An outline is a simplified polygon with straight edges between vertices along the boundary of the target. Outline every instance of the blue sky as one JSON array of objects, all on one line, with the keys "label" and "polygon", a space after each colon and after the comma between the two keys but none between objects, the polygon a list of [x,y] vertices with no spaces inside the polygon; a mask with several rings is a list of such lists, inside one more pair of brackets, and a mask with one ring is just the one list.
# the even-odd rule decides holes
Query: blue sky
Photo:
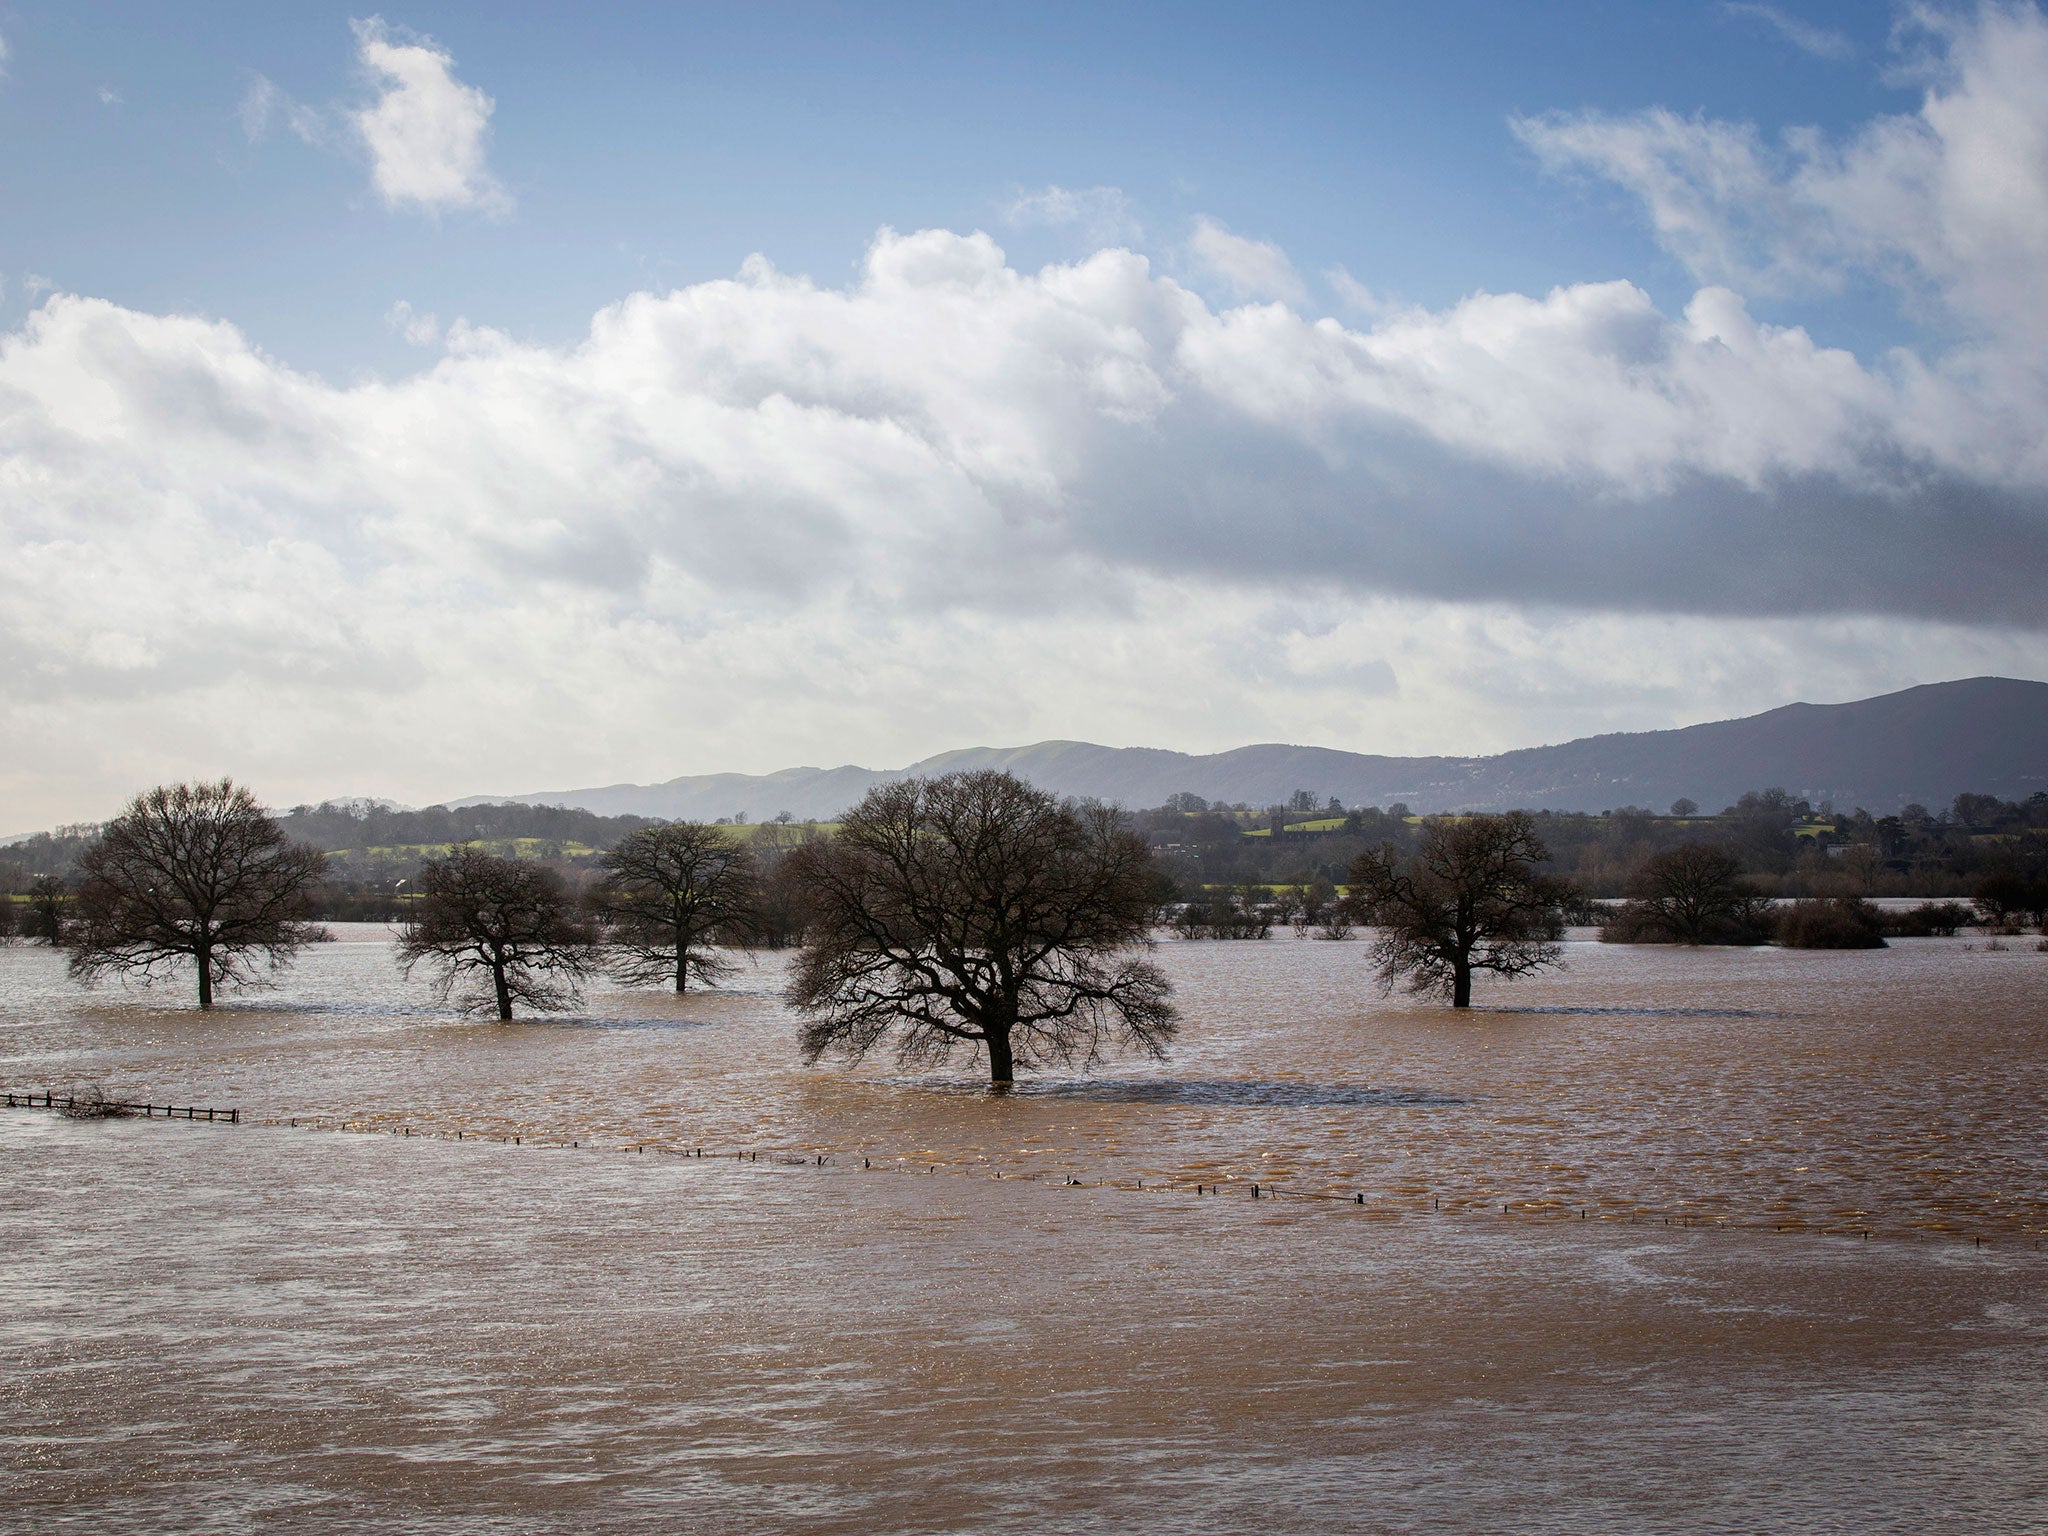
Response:
[{"label": "blue sky", "polygon": [[1065,737],[1210,750],[1271,738],[1394,752],[1494,750],[1607,729],[1647,728],[1981,672],[2047,676],[2048,22],[2037,5],[1471,4],[529,8],[0,7],[0,587],[0,727],[0,830],[95,813],[157,778],[234,771],[277,802],[355,791],[413,800],[843,760],[887,766],[951,747]]},{"label": "blue sky", "polygon": [[[1885,84],[1892,19],[1879,5],[1800,6],[1803,21],[1842,40],[1840,56],[1815,57],[1757,14],[1702,3],[1257,7],[1209,5],[616,7],[424,6],[386,19],[435,39],[493,98],[491,164],[518,202],[513,218],[393,217],[366,189],[360,155],[299,145],[285,132],[251,145],[237,109],[259,75],[304,104],[328,110],[362,96],[347,7],[253,5],[182,8],[71,5],[0,22],[15,58],[0,125],[18,152],[0,170],[0,194],[19,216],[0,235],[12,317],[30,302],[25,273],[141,308],[228,316],[288,363],[327,372],[408,364],[380,320],[395,299],[559,344],[625,291],[726,277],[753,251],[827,283],[851,276],[877,226],[994,230],[1020,265],[1076,255],[1082,232],[1017,229],[1003,214],[1020,188],[1115,186],[1128,196],[1150,247],[1172,244],[1203,214],[1285,248],[1305,273],[1340,265],[1378,292],[1436,308],[1475,290],[1535,292],[1594,277],[1632,277],[1666,305],[1690,296],[1690,278],[1649,239],[1623,196],[1541,175],[1509,126],[1514,116],[1558,109],[1652,107],[1832,130],[1913,104],[1912,83]],[[1895,305],[1866,294],[1786,313],[1831,342],[1865,347],[1899,339]]]}]

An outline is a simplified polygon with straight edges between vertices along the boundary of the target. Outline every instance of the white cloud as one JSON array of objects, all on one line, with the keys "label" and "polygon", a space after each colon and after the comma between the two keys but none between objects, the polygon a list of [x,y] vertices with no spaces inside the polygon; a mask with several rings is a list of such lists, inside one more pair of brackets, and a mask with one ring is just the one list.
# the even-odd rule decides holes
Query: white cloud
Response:
[{"label": "white cloud", "polygon": [[1005,222],[1015,228],[1042,227],[1069,229],[1096,245],[1132,245],[1143,239],[1143,228],[1128,197],[1119,188],[1103,186],[1079,189],[1050,185],[1034,190],[1016,189],[1002,210]]},{"label": "white cloud", "polygon": [[108,86],[99,86],[96,93],[98,99],[103,105],[112,106],[119,106],[124,104],[123,99],[119,92]]},{"label": "white cloud", "polygon": [[2048,582],[2048,396],[2004,397],[1938,358],[1877,369],[1751,318],[1733,293],[1707,288],[1676,318],[1624,283],[1399,312],[1366,331],[1268,306],[1218,311],[1129,251],[1019,273],[986,235],[881,233],[857,283],[825,289],[754,258],[735,280],[632,296],[599,313],[579,346],[547,349],[458,323],[434,363],[408,378],[338,386],[288,370],[227,325],[58,296],[0,343],[0,645],[0,740],[38,743],[34,760],[0,754],[0,785],[24,823],[99,810],[146,779],[232,767],[283,800],[377,769],[403,800],[839,758],[890,765],[960,742],[1075,736],[1212,748],[1267,736],[1371,749],[1484,748],[1828,691],[1837,697],[1966,671],[2048,671],[2039,593]]},{"label": "white cloud", "polygon": [[1324,274],[1325,282],[1336,299],[1340,310],[1346,317],[1356,321],[1378,322],[1403,312],[1404,306],[1388,296],[1372,289],[1354,277],[1347,268],[1340,265],[1329,269]]},{"label": "white cloud", "polygon": [[250,143],[258,143],[267,138],[273,126],[281,122],[287,130],[303,142],[313,145],[325,144],[329,136],[326,120],[319,110],[296,101],[262,74],[252,76],[238,106],[237,115],[245,136]]},{"label": "white cloud", "polygon": [[394,303],[386,315],[386,324],[410,345],[423,347],[433,345],[441,336],[441,326],[435,313],[417,311],[409,301],[399,300]]},{"label": "white cloud", "polygon": [[1284,251],[1277,245],[1236,235],[1215,219],[1204,216],[1198,219],[1189,243],[1189,253],[1199,274],[1221,283],[1233,297],[1243,300],[1273,299],[1299,304],[1305,297],[1304,287]]},{"label": "white cloud", "polygon": [[1830,60],[1841,60],[1852,56],[1855,50],[1852,40],[1840,32],[1818,26],[1789,14],[1777,6],[1743,0],[1724,0],[1721,10],[1728,15],[1761,22],[1795,47],[1815,57]]},{"label": "white cloud", "polygon": [[1837,285],[1851,272],[1870,272],[1949,309],[1967,327],[1998,337],[2018,331],[2033,346],[2048,340],[2048,306],[2041,303],[2040,273],[2048,258],[2048,23],[2034,5],[1986,4],[1967,14],[1915,10],[1909,20],[1932,33],[1939,50],[1919,112],[1876,119],[1838,142],[1805,128],[1769,141],[1754,125],[1681,117],[1660,108],[1620,118],[1594,113],[1519,119],[1514,128],[1549,169],[1583,168],[1610,179],[1640,198],[1661,241],[1703,280],[1770,294]]},{"label": "white cloud", "polygon": [[352,21],[360,63],[379,89],[377,100],[351,114],[351,122],[373,158],[373,184],[388,208],[413,207],[427,211],[473,209],[495,215],[509,214],[513,201],[485,165],[490,123],[495,104],[485,92],[455,79],[453,57],[427,40],[395,41],[382,18]]},{"label": "white cloud", "polygon": [[0,79],[4,79],[7,74],[7,67],[11,60],[11,51],[4,36],[0,36]]}]

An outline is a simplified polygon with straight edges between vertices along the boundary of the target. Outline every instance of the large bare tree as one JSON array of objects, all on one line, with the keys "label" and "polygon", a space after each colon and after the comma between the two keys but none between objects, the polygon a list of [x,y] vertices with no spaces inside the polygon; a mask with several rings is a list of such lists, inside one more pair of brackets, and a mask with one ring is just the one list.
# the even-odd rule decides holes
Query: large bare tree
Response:
[{"label": "large bare tree", "polygon": [[736,967],[714,947],[746,936],[755,906],[758,883],[756,862],[749,848],[723,829],[687,821],[633,831],[599,858],[604,874],[594,900],[603,922],[613,974],[628,985],[672,984],[678,995],[686,992],[691,979],[713,984]]},{"label": "large bare tree", "polygon": [[460,982],[475,981],[479,986],[455,998],[466,1012],[493,1012],[503,1021],[512,1020],[515,1001],[544,1012],[572,1007],[580,998],[581,983],[596,970],[599,952],[594,933],[558,874],[540,863],[494,856],[473,844],[465,844],[442,858],[424,861],[418,881],[419,893],[400,932],[397,960],[408,977],[423,963],[435,969],[438,996],[449,999]]},{"label": "large bare tree", "polygon": [[323,873],[325,858],[318,850],[290,841],[247,789],[223,780],[160,786],[136,797],[80,855],[75,891],[62,905],[61,941],[70,951],[70,973],[89,984],[111,973],[153,981],[190,963],[197,972],[199,1008],[209,1010],[218,987],[257,983],[260,964],[271,972],[289,963],[301,946],[327,936],[310,922],[312,889]]},{"label": "large bare tree", "polygon": [[1111,1047],[1162,1057],[1178,1026],[1165,976],[1132,951],[1146,944],[1157,898],[1148,846],[1106,808],[1065,804],[1009,774],[985,771],[879,785],[845,818],[836,837],[787,854],[807,894],[809,927],[789,991],[791,1004],[808,1016],[800,1037],[806,1060],[833,1049],[857,1060],[893,1034],[899,1059],[911,1063],[942,1063],[957,1046],[986,1051],[992,1085],[1008,1087],[1018,1066],[1098,1062]]},{"label": "large bare tree", "polygon": [[1389,843],[1360,855],[1349,872],[1350,900],[1362,920],[1376,928],[1372,954],[1385,991],[1404,981],[1412,993],[1441,995],[1457,1008],[1469,1008],[1475,971],[1514,976],[1561,963],[1565,905],[1577,895],[1570,882],[1538,872],[1550,855],[1528,812],[1434,818],[1425,824],[1413,855],[1405,858]]}]

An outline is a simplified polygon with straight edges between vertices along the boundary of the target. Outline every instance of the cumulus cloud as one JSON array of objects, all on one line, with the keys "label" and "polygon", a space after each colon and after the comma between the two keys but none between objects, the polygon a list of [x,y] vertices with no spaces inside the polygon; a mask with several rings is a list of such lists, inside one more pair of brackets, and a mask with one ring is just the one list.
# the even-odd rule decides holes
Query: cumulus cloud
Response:
[{"label": "cumulus cloud", "polygon": [[453,57],[427,39],[397,40],[380,16],[352,22],[361,66],[378,88],[377,99],[349,115],[352,125],[372,157],[373,184],[388,208],[410,207],[430,212],[470,209],[501,216],[512,211],[512,199],[485,165],[494,102],[486,93],[455,78]]},{"label": "cumulus cloud", "polygon": [[1722,11],[1728,15],[1760,23],[1800,50],[1815,57],[1828,60],[1842,60],[1854,55],[1854,44],[1845,34],[1818,26],[1790,14],[1776,6],[1744,0],[1724,0]]},{"label": "cumulus cloud", "polygon": [[1399,313],[1403,306],[1388,296],[1371,288],[1354,277],[1346,267],[1338,266],[1327,270],[1323,275],[1331,293],[1335,296],[1339,310],[1350,319],[1361,321],[1379,321]]},{"label": "cumulus cloud", "polygon": [[1278,245],[1234,234],[1219,222],[1206,216],[1199,218],[1187,249],[1197,273],[1222,285],[1231,296],[1241,300],[1269,299],[1298,302],[1305,297],[1303,286],[1285,252]]},{"label": "cumulus cloud", "polygon": [[[15,741],[129,742],[93,782],[249,761],[314,794],[321,754],[393,764],[406,797],[719,767],[766,768],[818,753],[889,763],[964,740],[1079,734],[1213,746],[1267,734],[1394,750],[1485,690],[1499,747],[1539,702],[1598,729],[1605,704],[1558,702],[1571,679],[1598,700],[1647,696],[1579,646],[1590,635],[1681,668],[1703,660],[1671,640],[1682,613],[1729,675],[1804,689],[1793,634],[1846,636],[1833,676],[1903,681],[2036,653],[2048,564],[2048,467],[2035,427],[2048,400],[1983,399],[1930,363],[1873,370],[1708,288],[1675,317],[1623,282],[1475,299],[1358,330],[1271,304],[1219,310],[1125,250],[1022,274],[986,235],[882,232],[854,284],[828,289],[753,259],[736,279],[632,296],[598,314],[582,343],[555,350],[458,324],[434,364],[407,378],[336,385],[282,367],[229,325],[56,296],[0,345],[0,623],[0,733]],[[1780,635],[1782,670],[1739,659],[1754,635]]]},{"label": "cumulus cloud", "polygon": [[410,302],[402,299],[395,302],[386,314],[386,324],[411,346],[430,346],[440,338],[441,330],[438,318],[434,313],[418,311]]},{"label": "cumulus cloud", "polygon": [[1050,185],[1034,190],[1016,189],[1002,207],[1004,222],[1016,228],[1041,227],[1067,229],[1098,245],[1132,245],[1143,238],[1143,227],[1128,196],[1119,188],[1104,186],[1076,189]]}]

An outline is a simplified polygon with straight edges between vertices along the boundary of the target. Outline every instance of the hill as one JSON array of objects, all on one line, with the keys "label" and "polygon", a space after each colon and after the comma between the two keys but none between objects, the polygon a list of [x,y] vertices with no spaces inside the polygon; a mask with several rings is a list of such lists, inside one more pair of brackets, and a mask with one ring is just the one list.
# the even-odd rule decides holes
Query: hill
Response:
[{"label": "hill", "polygon": [[1634,804],[1660,809],[1683,795],[1713,811],[1747,790],[1779,785],[1805,798],[1886,813],[1913,802],[1939,809],[1964,790],[2019,800],[2048,789],[2048,683],[1986,677],[1920,686],[1876,698],[1835,705],[1792,704],[1754,716],[1663,731],[1609,734],[1482,757],[1391,757],[1293,745],[1254,745],[1210,755],[1054,741],[1013,748],[953,750],[895,770],[795,768],[765,775],[719,774],[681,777],[661,783],[472,797],[456,805],[502,801],[569,806],[594,812],[708,820],[742,813],[758,821],[786,811],[798,819],[832,819],[878,782],[972,768],[1003,768],[1058,794],[1094,797],[1135,807],[1159,805],[1178,791],[1258,807],[1282,801],[1300,788],[1356,806],[1404,802],[1415,812],[1525,808],[1594,811]]}]

